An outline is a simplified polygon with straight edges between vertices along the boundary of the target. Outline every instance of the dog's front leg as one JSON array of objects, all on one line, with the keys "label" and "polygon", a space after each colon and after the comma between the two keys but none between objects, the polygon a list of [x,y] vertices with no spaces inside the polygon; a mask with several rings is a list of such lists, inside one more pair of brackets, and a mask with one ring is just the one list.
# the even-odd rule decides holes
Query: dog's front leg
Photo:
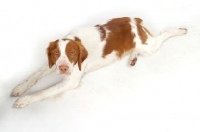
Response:
[{"label": "dog's front leg", "polygon": [[55,71],[55,67],[52,67],[51,70],[48,66],[48,63],[46,63],[42,66],[44,67],[42,67],[28,79],[23,83],[19,85],[15,88],[13,90],[11,95],[14,96],[19,96],[21,95],[27,90],[34,85],[37,81],[46,76],[49,75]]},{"label": "dog's front leg", "polygon": [[21,97],[17,100],[15,101],[14,106],[14,107],[18,108],[22,108],[32,103],[40,101],[48,97],[64,92],[77,87],[80,81],[81,77],[83,73],[83,72],[78,71],[80,72],[73,72],[73,74],[68,77],[66,76],[64,80],[61,82],[47,89],[41,91],[34,94],[29,95],[22,97]]},{"label": "dog's front leg", "polygon": [[74,88],[75,88],[77,84],[77,87],[79,82],[77,82],[73,83],[67,80],[66,80],[62,81],[62,82],[55,85],[45,90],[43,90],[34,94],[29,95],[22,97],[21,97],[14,103],[14,107],[21,108],[22,108],[32,103],[40,101],[48,97],[61,93]]}]

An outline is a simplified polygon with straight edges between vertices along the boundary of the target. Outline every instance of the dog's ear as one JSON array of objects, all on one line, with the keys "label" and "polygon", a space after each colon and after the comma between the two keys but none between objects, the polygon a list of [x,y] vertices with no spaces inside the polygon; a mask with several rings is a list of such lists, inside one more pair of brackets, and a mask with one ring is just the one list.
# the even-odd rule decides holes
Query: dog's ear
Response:
[{"label": "dog's ear", "polygon": [[50,49],[51,45],[51,41],[47,49],[47,54],[49,67],[50,69],[54,64],[51,58],[51,47]]},{"label": "dog's ear", "polygon": [[52,52],[53,52],[53,50],[57,48],[57,44],[58,40],[57,40],[53,42],[50,42],[48,47],[47,48],[47,53],[49,68],[51,68],[55,63],[56,59]]},{"label": "dog's ear", "polygon": [[76,37],[75,40],[70,40],[67,45],[65,51],[68,58],[71,63],[75,65],[78,63],[78,67],[81,72],[82,67],[81,69],[81,65],[86,58],[87,58],[88,54],[87,50],[85,48],[82,44],[80,39]]},{"label": "dog's ear", "polygon": [[85,48],[81,43],[82,42],[77,42],[79,47],[79,51],[78,60],[78,65],[80,72],[81,70],[81,65],[83,61],[87,58],[88,54],[87,50]]}]

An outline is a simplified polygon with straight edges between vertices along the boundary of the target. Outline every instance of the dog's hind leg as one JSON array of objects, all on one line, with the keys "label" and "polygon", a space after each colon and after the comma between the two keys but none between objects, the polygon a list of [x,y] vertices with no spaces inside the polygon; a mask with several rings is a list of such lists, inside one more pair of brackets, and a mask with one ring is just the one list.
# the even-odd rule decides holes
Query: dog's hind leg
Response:
[{"label": "dog's hind leg", "polygon": [[183,35],[187,33],[187,30],[183,28],[179,28],[179,29],[172,30],[168,30],[162,31],[160,35],[156,37],[148,36],[148,38],[146,42],[146,44],[142,44],[136,45],[139,52],[139,54],[144,55],[151,55],[155,53],[156,53],[156,52],[161,46],[164,41],[171,37],[176,36]]}]

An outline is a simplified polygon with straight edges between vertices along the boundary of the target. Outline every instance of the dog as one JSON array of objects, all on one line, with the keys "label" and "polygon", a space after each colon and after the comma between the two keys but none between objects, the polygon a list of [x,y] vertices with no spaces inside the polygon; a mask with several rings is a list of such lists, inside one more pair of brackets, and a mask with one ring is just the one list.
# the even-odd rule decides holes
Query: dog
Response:
[{"label": "dog", "polygon": [[115,62],[120,59],[126,54],[131,54],[128,61],[129,65],[134,66],[137,60],[137,55],[151,55],[155,53],[161,46],[164,41],[170,37],[174,36],[183,35],[187,33],[187,29],[183,28],[172,30],[163,30],[159,36],[153,36],[149,30],[142,25],[142,19],[139,18],[123,17],[121,18],[115,18],[111,19],[104,24],[95,25],[95,26],[79,28],[74,30],[62,39],[58,39],[49,43],[49,45],[47,48],[47,52],[48,62],[35,73],[26,81],[12,90],[12,96],[20,96],[28,89],[32,86],[39,80],[44,77],[51,74],[51,73],[56,72],[60,75],[64,75],[64,79],[59,83],[49,88],[33,94],[22,97],[15,101],[14,107],[18,108],[22,108],[28,105],[42,100],[48,97],[70,90],[75,88],[78,86],[81,79],[84,74],[93,71],[97,70],[100,68]]}]

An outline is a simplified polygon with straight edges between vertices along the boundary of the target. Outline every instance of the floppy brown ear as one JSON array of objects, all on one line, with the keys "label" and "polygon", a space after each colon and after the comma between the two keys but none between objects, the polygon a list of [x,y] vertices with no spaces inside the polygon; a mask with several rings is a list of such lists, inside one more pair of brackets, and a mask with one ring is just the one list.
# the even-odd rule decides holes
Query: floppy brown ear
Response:
[{"label": "floppy brown ear", "polygon": [[57,45],[57,40],[53,42],[50,42],[48,48],[47,49],[47,53],[49,68],[50,68],[55,64],[52,59],[52,55],[51,54],[53,53],[51,53],[53,49],[55,49]]},{"label": "floppy brown ear", "polygon": [[87,58],[88,54],[88,53],[84,46],[79,42],[78,43],[79,47],[79,51],[78,64],[79,69],[81,72],[81,63]]},{"label": "floppy brown ear", "polygon": [[49,67],[50,69],[54,64],[51,58],[51,54],[50,45],[47,49],[47,54]]}]

